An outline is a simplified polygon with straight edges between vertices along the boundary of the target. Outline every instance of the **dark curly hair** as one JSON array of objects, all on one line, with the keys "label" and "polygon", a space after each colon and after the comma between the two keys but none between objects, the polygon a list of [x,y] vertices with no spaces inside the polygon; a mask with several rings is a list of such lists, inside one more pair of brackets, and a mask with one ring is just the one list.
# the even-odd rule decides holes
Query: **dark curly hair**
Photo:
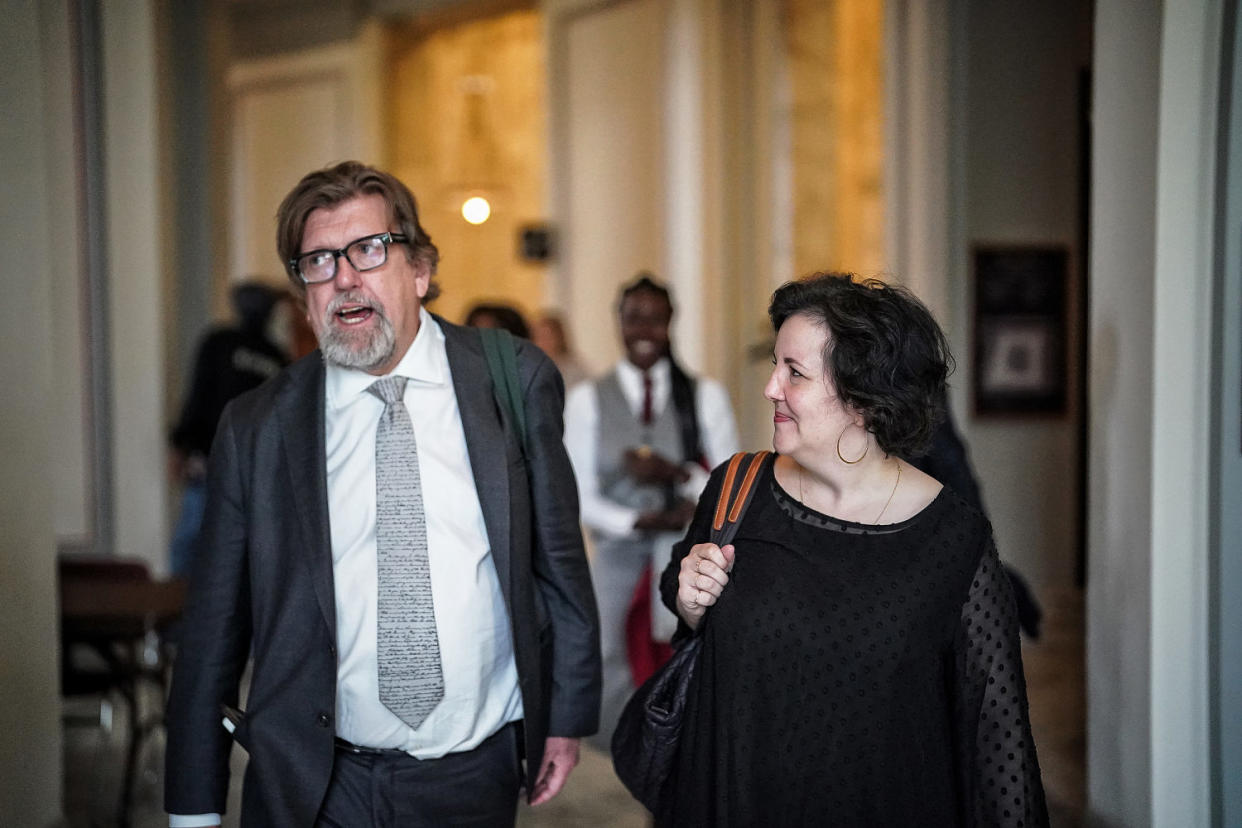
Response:
[{"label": "dark curly hair", "polygon": [[466,327],[496,327],[506,330],[515,337],[530,339],[530,331],[529,326],[519,310],[512,306],[504,303],[477,303],[470,308],[463,322]]},{"label": "dark curly hair", "polygon": [[[439,259],[439,252],[420,222],[415,197],[401,181],[389,173],[356,161],[347,161],[306,174],[286,196],[278,208],[276,237],[278,252],[290,281],[301,296],[305,296],[306,286],[289,262],[299,254],[307,219],[317,209],[334,207],[353,198],[368,195],[381,195],[388,207],[390,220],[408,240],[407,257],[411,264],[420,264],[426,267],[430,275],[435,275]],[[439,284],[432,280],[422,302],[430,302],[440,294]]]},{"label": "dark curly hair", "polygon": [[946,379],[955,366],[945,337],[929,310],[908,290],[873,278],[856,281],[852,274],[824,272],[783,284],[772,296],[768,314],[776,332],[791,316],[804,315],[825,327],[829,334],[822,361],[842,403],[862,414],[865,426],[886,454],[907,458],[920,455],[926,448],[936,427],[944,419]]}]

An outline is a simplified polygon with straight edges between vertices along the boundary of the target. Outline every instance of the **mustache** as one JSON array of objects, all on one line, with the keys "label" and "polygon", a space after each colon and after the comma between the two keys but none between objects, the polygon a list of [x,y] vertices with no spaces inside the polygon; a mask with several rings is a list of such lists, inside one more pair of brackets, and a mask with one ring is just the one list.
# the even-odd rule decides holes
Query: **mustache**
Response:
[{"label": "mustache", "polygon": [[353,305],[366,307],[382,317],[387,318],[383,307],[358,291],[348,291],[334,297],[326,307],[324,313],[325,321],[339,312],[347,305]]}]

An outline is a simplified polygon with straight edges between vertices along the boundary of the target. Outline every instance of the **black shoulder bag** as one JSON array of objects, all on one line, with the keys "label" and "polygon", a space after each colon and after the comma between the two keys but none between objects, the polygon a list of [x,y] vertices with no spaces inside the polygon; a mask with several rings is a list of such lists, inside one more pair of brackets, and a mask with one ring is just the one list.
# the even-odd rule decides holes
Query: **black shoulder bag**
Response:
[{"label": "black shoulder bag", "polygon": [[[611,751],[617,775],[633,796],[654,813],[658,812],[676,758],[686,702],[694,680],[702,639],[702,633],[710,611],[701,620],[695,635],[683,642],[666,663],[636,691],[624,708],[611,741]],[[709,541],[722,547],[730,543],[753,494],[753,484],[769,451],[753,453],[736,453],[729,463],[715,510]],[[743,475],[737,474],[746,459],[750,461]]]}]

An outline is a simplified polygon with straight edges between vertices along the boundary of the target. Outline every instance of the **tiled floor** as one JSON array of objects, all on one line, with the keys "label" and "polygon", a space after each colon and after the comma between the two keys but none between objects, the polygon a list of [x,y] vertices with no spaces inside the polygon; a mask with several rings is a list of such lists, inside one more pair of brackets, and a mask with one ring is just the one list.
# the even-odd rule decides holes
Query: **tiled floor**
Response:
[{"label": "tiled floor", "polygon": [[[1043,639],[1024,648],[1034,731],[1054,827],[1083,825],[1084,794],[1084,748],[1083,609],[1081,593],[1075,590],[1043,596],[1045,613]],[[111,734],[94,725],[77,722],[66,726],[66,813],[69,826],[113,826],[124,754],[125,711],[117,708]],[[582,761],[561,796],[538,809],[522,808],[518,823],[521,828],[587,826],[639,827],[647,825],[646,813],[615,780],[608,757],[584,744]],[[157,733],[147,740],[139,757],[132,825],[142,828],[162,828],[168,822],[161,810],[163,736]],[[234,785],[225,825],[235,825],[243,753],[235,751]],[[73,702],[71,712],[92,715],[98,707],[90,702]]]}]

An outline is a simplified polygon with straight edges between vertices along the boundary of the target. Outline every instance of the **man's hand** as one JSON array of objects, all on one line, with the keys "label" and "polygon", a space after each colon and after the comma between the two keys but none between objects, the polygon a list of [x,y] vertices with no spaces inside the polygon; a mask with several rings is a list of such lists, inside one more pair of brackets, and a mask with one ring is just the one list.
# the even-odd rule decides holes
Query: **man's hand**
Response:
[{"label": "man's hand", "polygon": [[579,742],[578,738],[556,737],[548,737],[545,742],[544,754],[534,788],[529,797],[529,805],[536,806],[552,799],[561,791],[571,771],[579,761]]},{"label": "man's hand", "polygon": [[689,479],[689,474],[678,464],[653,451],[648,447],[626,449],[624,456],[625,467],[628,475],[640,484],[651,485],[674,485],[682,483]]},{"label": "man's hand", "polygon": [[674,508],[641,513],[634,523],[634,529],[639,531],[662,532],[679,532],[685,529],[693,517],[695,510],[695,503],[679,498]]},{"label": "man's hand", "polygon": [[167,457],[167,471],[169,479],[174,485],[178,485],[184,481],[186,473],[187,461],[187,455],[181,450],[174,447],[169,449]]}]

